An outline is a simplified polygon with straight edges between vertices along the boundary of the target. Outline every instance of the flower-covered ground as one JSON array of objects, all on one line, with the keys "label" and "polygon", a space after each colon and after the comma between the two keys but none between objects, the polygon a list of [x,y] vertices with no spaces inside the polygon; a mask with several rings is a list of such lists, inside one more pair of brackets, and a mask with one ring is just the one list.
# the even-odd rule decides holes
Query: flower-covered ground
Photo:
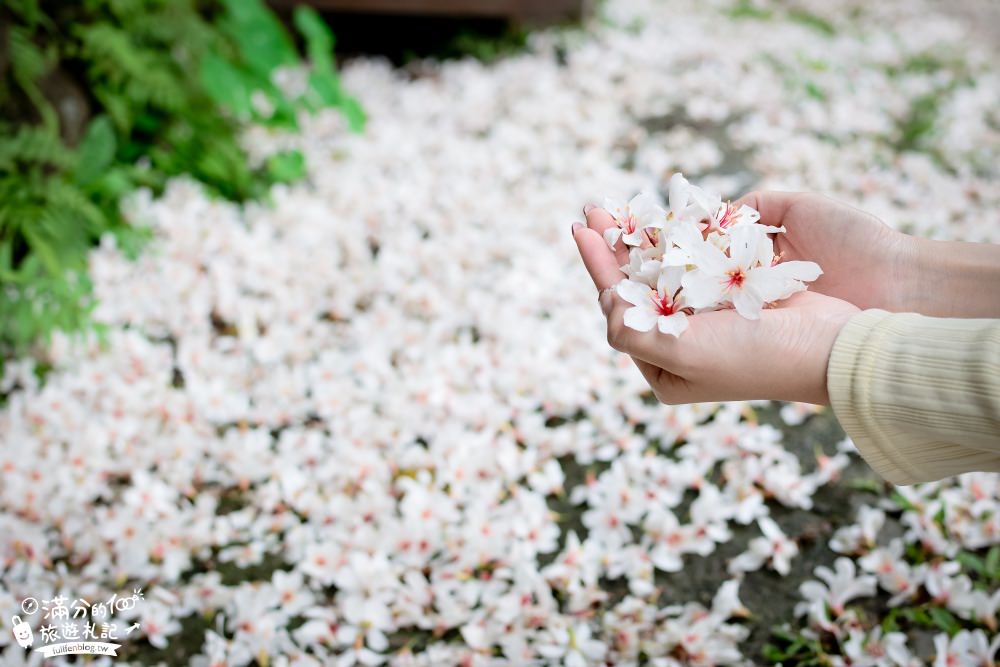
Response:
[{"label": "flower-covered ground", "polygon": [[1000,242],[1000,82],[990,52],[930,2],[776,3],[612,0],[585,29],[536,33],[527,51],[495,62],[416,63],[401,70],[373,58],[348,64],[344,82],[370,115],[364,135],[347,134],[335,112],[307,120],[301,136],[248,135],[257,158],[292,144],[308,156],[308,182],[274,191],[271,204],[244,209],[210,199],[190,182],[176,181],[161,198],[130,201],[129,219],[153,229],[154,242],[134,264],[109,244],[94,251],[91,263],[106,339],[83,347],[58,339],[43,385],[28,362],[8,365],[0,423],[0,648],[3,664],[39,663],[15,644],[7,620],[20,614],[41,638],[44,613],[22,609],[22,599],[102,600],[143,588],[141,604],[116,612],[126,659],[142,664],[245,665],[727,664],[990,665],[1000,642],[1000,477],[984,473],[897,490],[867,470],[829,413],[794,404],[658,406],[630,362],[607,347],[595,295],[567,232],[584,201],[660,187],[678,170],[732,198],[750,187],[820,190],[845,199],[914,234]]}]

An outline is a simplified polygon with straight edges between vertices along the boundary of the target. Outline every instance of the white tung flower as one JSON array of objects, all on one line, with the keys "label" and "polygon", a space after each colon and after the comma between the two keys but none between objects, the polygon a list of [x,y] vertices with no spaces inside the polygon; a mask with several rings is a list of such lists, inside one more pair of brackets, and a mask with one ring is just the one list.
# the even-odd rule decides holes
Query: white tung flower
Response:
[{"label": "white tung flower", "polygon": [[855,598],[875,595],[876,589],[876,577],[869,575],[858,575],[853,559],[841,557],[835,561],[833,570],[824,566],[817,567],[814,574],[826,584],[815,581],[806,581],[800,587],[800,592],[805,601],[797,605],[795,609],[796,616],[809,612],[811,620],[822,625],[828,621],[827,608],[836,617],[844,613],[846,603]]},{"label": "white tung flower", "polygon": [[731,302],[739,314],[749,319],[758,319],[761,310],[765,304],[786,298],[795,292],[805,289],[803,282],[815,280],[822,272],[814,262],[794,261],[773,264],[769,261],[761,264],[761,259],[773,254],[771,242],[767,235],[770,228],[758,225],[738,225],[732,229],[729,256],[710,243],[702,241],[688,243],[686,249],[697,268],[683,276],[682,285],[689,305],[695,308],[709,308]]},{"label": "white tung flower", "polygon": [[688,328],[687,318],[682,309],[685,307],[683,295],[678,295],[681,279],[684,273],[683,267],[663,267],[658,277],[655,289],[645,284],[631,280],[624,280],[617,285],[616,291],[623,299],[633,305],[624,313],[624,322],[626,326],[639,331],[650,331],[655,325],[661,333],[678,336]]},{"label": "white tung flower", "polygon": [[629,263],[621,267],[622,272],[631,280],[651,286],[655,286],[660,275],[662,264],[659,260],[663,253],[661,247],[652,247],[647,249],[631,248],[629,255]]},{"label": "white tung flower", "polygon": [[610,228],[605,231],[604,237],[610,247],[614,247],[619,239],[628,246],[640,246],[649,239],[646,230],[652,228],[661,228],[666,217],[666,213],[651,194],[643,192],[635,196],[627,203],[622,203],[609,198],[605,200],[604,208],[613,216],[616,226]]},{"label": "white tung flower", "polygon": [[770,561],[773,569],[783,576],[787,575],[790,569],[790,562],[799,552],[797,544],[786,536],[777,524],[769,517],[759,517],[758,524],[764,536],[750,540],[749,549],[732,560],[729,565],[729,571],[734,574],[739,572],[752,571],[759,569],[764,563]]}]

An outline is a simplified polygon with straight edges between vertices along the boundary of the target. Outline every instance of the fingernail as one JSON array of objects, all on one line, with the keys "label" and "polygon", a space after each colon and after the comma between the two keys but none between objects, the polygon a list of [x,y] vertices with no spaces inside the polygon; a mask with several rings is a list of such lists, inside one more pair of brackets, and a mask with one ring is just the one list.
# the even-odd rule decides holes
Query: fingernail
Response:
[{"label": "fingernail", "polygon": [[583,212],[585,216],[589,214],[589,212],[590,212],[596,208],[597,208],[595,204],[591,203],[587,203],[583,208]]},{"label": "fingernail", "polygon": [[583,229],[584,225],[578,222],[574,222],[571,226],[571,234],[575,239],[575,235],[579,229]]}]

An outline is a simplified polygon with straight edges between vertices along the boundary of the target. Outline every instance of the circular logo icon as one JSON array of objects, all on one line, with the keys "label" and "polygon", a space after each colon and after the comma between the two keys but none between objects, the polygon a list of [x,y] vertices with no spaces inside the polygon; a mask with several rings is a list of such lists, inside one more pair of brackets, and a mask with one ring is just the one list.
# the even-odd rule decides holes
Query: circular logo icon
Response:
[{"label": "circular logo icon", "polygon": [[24,613],[28,615],[32,615],[38,611],[39,606],[38,602],[35,598],[31,597],[26,597],[22,602],[21,606]]}]

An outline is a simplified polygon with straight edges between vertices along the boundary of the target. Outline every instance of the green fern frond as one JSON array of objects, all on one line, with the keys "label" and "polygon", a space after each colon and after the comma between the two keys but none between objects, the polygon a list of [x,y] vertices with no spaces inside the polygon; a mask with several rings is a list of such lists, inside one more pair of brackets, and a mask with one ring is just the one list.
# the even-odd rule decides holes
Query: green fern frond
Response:
[{"label": "green fern frond", "polygon": [[73,152],[63,144],[61,139],[52,129],[34,126],[23,126],[17,129],[13,135],[7,134],[12,130],[10,126],[0,125],[0,170],[14,171],[29,163],[34,163],[59,167],[66,167],[73,162]]}]

